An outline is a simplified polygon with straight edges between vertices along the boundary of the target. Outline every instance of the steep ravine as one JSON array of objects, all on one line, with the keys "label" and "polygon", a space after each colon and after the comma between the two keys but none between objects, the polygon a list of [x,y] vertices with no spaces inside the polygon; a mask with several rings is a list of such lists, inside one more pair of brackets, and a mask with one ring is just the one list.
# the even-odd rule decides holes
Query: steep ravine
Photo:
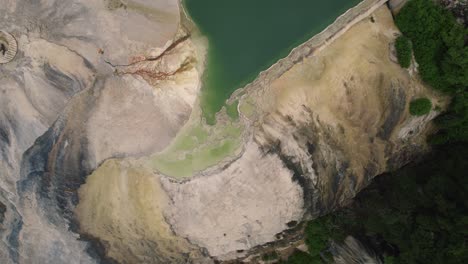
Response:
[{"label": "steep ravine", "polygon": [[198,103],[205,52],[202,39],[180,10],[178,1],[132,1],[128,6],[119,1],[50,0],[37,3],[9,1],[0,8],[1,28],[13,34],[18,40],[18,55],[13,61],[0,66],[1,90],[0,121],[1,171],[0,186],[0,262],[5,263],[201,263],[246,257],[255,248],[280,238],[279,234],[300,222],[328,212],[346,203],[378,174],[404,165],[426,149],[425,138],[431,130],[430,120],[438,114],[434,111],[426,116],[416,118],[408,114],[408,102],[414,97],[424,95],[443,108],[445,100],[425,88],[414,74],[402,69],[392,60],[391,47],[397,34],[389,9],[384,5],[322,48],[304,46],[299,59],[293,56],[283,59],[290,67],[276,77],[265,81],[260,78],[232,98],[239,100],[240,119],[230,121],[224,113],[219,114],[218,128],[235,127],[242,131],[237,133],[222,132],[238,139],[241,148],[218,164],[180,181],[162,173],[152,163],[153,155],[166,149],[188,123],[194,120],[204,126]]}]

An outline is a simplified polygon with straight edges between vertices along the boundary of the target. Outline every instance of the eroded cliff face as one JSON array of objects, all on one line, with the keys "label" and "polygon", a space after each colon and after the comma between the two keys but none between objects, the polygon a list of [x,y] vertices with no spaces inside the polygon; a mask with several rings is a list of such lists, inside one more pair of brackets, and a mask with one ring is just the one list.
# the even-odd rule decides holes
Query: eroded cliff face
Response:
[{"label": "eroded cliff face", "polygon": [[438,113],[433,112],[426,116],[417,118],[408,114],[408,104],[413,98],[424,96],[431,98],[435,104],[443,105],[444,101],[428,90],[412,72],[403,69],[392,60],[392,44],[399,33],[395,26],[390,12],[386,6],[382,6],[326,47],[317,47],[318,51],[307,54],[272,81],[259,81],[257,86],[251,86],[238,99],[242,122],[246,123],[245,142],[242,154],[226,167],[214,167],[210,172],[183,183],[163,179],[163,185],[171,199],[171,206],[165,210],[170,223],[176,234],[185,236],[193,243],[206,248],[209,254],[220,259],[229,259],[245,255],[248,250],[281,237],[281,232],[302,220],[317,217],[347,203],[377,175],[404,165],[426,151],[425,137],[430,129],[429,121]]},{"label": "eroded cliff face", "polygon": [[[261,79],[232,97],[239,101],[240,119],[231,121],[224,112],[220,113],[216,127],[207,127],[202,120],[197,100],[205,55],[197,37],[183,26],[178,1],[123,1],[50,0],[46,1],[8,1],[0,9],[0,29],[10,32],[18,40],[18,53],[14,60],[0,66],[1,90],[0,103],[0,236],[0,263],[91,263],[108,262],[129,263],[211,263],[213,259],[228,260],[254,253],[256,247],[282,238],[282,233],[303,220],[310,219],[345,204],[376,175],[403,165],[425,150],[425,136],[431,131],[430,120],[438,114],[434,111],[423,117],[410,117],[407,110],[409,101],[414,97],[427,96],[437,105],[444,107],[444,101],[421,84],[414,71],[403,70],[393,61],[392,46],[398,33],[387,6],[381,7],[326,46],[322,44],[304,51],[300,59],[287,57],[289,68],[273,68],[280,73],[267,81]],[[168,148],[184,150],[171,152],[171,159],[190,160],[194,152],[207,159],[222,155],[222,161],[215,165],[200,158],[193,174],[182,179],[162,173],[154,159]],[[183,129],[188,132],[193,124],[197,125],[194,133],[184,138],[177,138]]]},{"label": "eroded cliff face", "polygon": [[[170,46],[179,34],[184,34],[179,17],[179,3],[175,1],[69,1],[7,1],[0,6],[0,28],[14,36],[18,44],[18,52],[11,62],[0,65],[1,91],[0,120],[1,171],[0,183],[1,225],[0,263],[94,263],[103,260],[104,247],[95,239],[78,233],[80,223],[74,220],[73,211],[78,202],[78,188],[98,165],[110,157],[137,156],[165,147],[189,117],[199,89],[199,70],[194,66],[197,60],[192,42],[188,39],[176,45]],[[177,68],[177,73],[149,82],[142,74],[121,72],[129,67],[145,69],[149,73],[159,74]]]},{"label": "eroded cliff face", "polygon": [[[391,60],[390,47],[398,32],[393,23],[392,17],[387,7],[382,7],[366,19],[354,26],[336,41],[315,55],[305,58],[262,90],[253,91],[254,97],[249,94],[244,97],[254,98],[257,111],[253,139],[266,149],[272,149],[292,163],[302,174],[307,188],[314,192],[309,210],[312,215],[328,211],[345,203],[367,184],[374,176],[403,165],[417,155],[424,151],[424,130],[411,123],[415,118],[410,116],[407,110],[408,103],[414,98],[424,96],[434,97],[420,82],[417,78]],[[433,112],[423,120],[418,121],[424,124],[435,114]],[[407,127],[412,127],[413,131],[404,131]]]},{"label": "eroded cliff face", "polygon": [[154,177],[150,169],[142,165],[138,166],[135,162],[121,162],[114,160],[108,160],[98,170],[88,177],[87,184],[80,191],[80,203],[76,210],[78,218],[82,227],[81,232],[91,234],[104,242],[107,248],[107,255],[112,258],[122,263],[183,263],[189,260],[198,258],[196,248],[183,238],[173,233],[163,214],[163,209],[167,207],[168,201],[167,195],[162,189],[159,177]]}]

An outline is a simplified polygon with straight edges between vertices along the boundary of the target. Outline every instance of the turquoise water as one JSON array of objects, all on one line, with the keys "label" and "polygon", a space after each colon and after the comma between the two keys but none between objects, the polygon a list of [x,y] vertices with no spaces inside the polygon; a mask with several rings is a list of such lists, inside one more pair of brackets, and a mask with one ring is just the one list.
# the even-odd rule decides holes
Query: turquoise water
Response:
[{"label": "turquoise water", "polygon": [[189,14],[202,32],[209,40],[207,67],[204,74],[204,81],[201,98],[202,109],[208,123],[214,123],[214,115],[220,110],[232,93],[237,89],[252,81],[261,71],[266,69],[280,58],[287,56],[292,49],[324,29],[348,9],[356,5],[361,0],[185,0],[184,5]]}]

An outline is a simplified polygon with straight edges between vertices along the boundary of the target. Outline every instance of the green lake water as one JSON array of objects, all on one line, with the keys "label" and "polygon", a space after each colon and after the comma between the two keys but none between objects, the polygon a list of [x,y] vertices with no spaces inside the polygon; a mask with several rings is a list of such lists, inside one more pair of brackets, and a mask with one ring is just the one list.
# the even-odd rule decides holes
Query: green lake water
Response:
[{"label": "green lake water", "polygon": [[356,5],[361,0],[185,0],[184,5],[189,14],[201,31],[209,40],[207,67],[204,74],[204,81],[201,98],[202,109],[208,123],[214,123],[214,116],[225,104],[225,102],[235,90],[254,80],[257,75],[281,58],[287,56],[292,49],[324,29],[348,9]]}]

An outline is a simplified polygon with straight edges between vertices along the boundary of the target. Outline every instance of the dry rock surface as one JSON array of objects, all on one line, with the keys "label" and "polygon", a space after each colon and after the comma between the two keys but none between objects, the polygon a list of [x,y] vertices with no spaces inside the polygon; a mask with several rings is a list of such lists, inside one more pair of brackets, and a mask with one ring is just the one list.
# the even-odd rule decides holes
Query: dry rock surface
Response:
[{"label": "dry rock surface", "polygon": [[375,176],[391,169],[400,167],[425,150],[425,136],[430,128],[429,122],[438,114],[434,112],[423,118],[417,118],[410,116],[407,110],[409,101],[417,97],[426,96],[443,105],[443,100],[429,90],[414,76],[390,60],[390,51],[388,47],[399,33],[395,26],[390,12],[386,6],[382,6],[369,17],[358,23],[328,46],[315,54],[307,56],[267,86],[252,90],[242,97],[247,102],[254,105],[257,113],[250,120],[253,124],[254,140],[264,148],[272,149],[288,160],[303,177],[303,183],[310,198],[306,199],[308,215],[315,216],[345,204]]},{"label": "dry rock surface", "polygon": [[[99,1],[81,0],[61,0],[25,1],[3,0],[0,6],[0,29],[14,37],[18,49],[13,60],[0,65],[0,208],[0,263],[98,263],[121,257],[110,250],[107,255],[99,237],[92,237],[80,232],[80,224],[75,219],[74,210],[78,202],[78,189],[93,170],[110,157],[137,156],[159,150],[168,144],[189,117],[199,89],[199,70],[195,66],[197,58],[190,38],[175,46],[158,60],[146,61],[165,52],[181,30],[179,2],[175,0],[148,1],[144,0],[130,1],[108,0]],[[118,69],[125,69],[128,65],[147,69],[147,73],[156,75],[170,69],[181,69],[172,75],[150,81],[137,73],[116,73]],[[165,250],[162,246],[153,248],[152,253]],[[94,201],[105,207],[107,202],[104,198],[102,202]],[[170,252],[179,252],[174,247]],[[134,261],[128,254],[128,261]]]},{"label": "dry rock surface", "polygon": [[183,184],[175,183],[165,179],[162,184],[170,196],[171,204],[166,211],[167,218],[176,233],[188,238],[192,242],[207,249],[210,255],[230,258],[224,254],[248,249],[274,240],[277,234],[288,228],[287,224],[292,221],[298,221],[302,218],[303,196],[301,187],[292,178],[292,172],[287,169],[276,154],[264,154],[255,143],[249,143],[242,157],[231,164],[225,169],[209,176],[197,178]]},{"label": "dry rock surface", "polygon": [[[206,128],[198,104],[206,47],[204,41],[182,11],[178,0],[56,0],[26,1],[4,0],[0,6],[0,30],[14,36],[17,50],[12,60],[0,65],[0,263],[210,263],[244,257],[255,252],[258,247],[282,238],[284,232],[303,220],[311,219],[347,203],[378,174],[404,165],[425,150],[425,137],[431,130],[430,122],[438,113],[433,111],[427,116],[415,118],[408,114],[408,104],[412,98],[425,96],[443,108],[445,101],[422,85],[418,78],[392,61],[390,47],[399,33],[386,6],[377,8],[371,4],[384,1],[365,1],[369,16],[353,10],[362,20],[342,34],[334,36],[322,43],[300,46],[294,55],[281,60],[289,67],[273,67],[274,75],[262,74],[254,83],[234,94],[232,100],[239,100],[240,119],[232,121],[222,112],[217,127]],[[221,161],[182,179],[159,172],[153,158],[170,147],[169,155],[172,160],[192,160],[189,153],[200,153],[196,169],[222,155]],[[217,131],[212,139],[207,131]],[[189,136],[180,139],[181,130]],[[266,81],[262,76],[274,76]]]}]

